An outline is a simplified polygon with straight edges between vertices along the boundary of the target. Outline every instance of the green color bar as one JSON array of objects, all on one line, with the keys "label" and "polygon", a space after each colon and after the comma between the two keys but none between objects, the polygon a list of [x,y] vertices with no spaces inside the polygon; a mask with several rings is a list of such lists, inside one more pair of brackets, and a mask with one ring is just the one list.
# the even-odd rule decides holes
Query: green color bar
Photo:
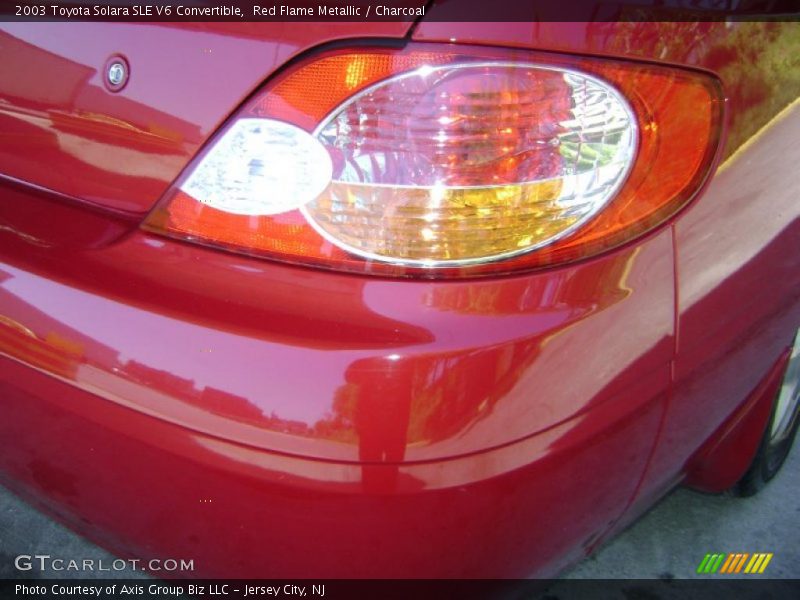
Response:
[{"label": "green color bar", "polygon": [[704,573],[707,565],[712,555],[709,553],[707,553],[697,568],[696,572],[699,574],[700,573]]}]

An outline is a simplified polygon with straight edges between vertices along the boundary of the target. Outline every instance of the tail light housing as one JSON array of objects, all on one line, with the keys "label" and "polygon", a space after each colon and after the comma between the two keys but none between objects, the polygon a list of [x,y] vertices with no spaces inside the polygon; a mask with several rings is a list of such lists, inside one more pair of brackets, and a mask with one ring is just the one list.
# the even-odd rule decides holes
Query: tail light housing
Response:
[{"label": "tail light housing", "polygon": [[717,81],[706,74],[660,66],[517,51],[432,45],[410,45],[403,49],[383,48],[332,51],[291,66],[251,98],[210,141],[148,217],[144,228],[179,238],[292,263],[381,275],[423,277],[463,277],[511,272],[573,261],[616,247],[656,227],[688,202],[708,176],[719,141],[723,101]]}]

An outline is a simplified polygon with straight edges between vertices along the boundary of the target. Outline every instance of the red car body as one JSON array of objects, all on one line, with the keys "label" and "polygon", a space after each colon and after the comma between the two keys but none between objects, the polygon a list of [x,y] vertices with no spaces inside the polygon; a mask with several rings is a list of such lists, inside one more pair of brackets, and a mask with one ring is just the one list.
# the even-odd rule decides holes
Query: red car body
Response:
[{"label": "red car body", "polygon": [[[4,23],[0,29],[0,347],[0,471],[3,483],[119,556],[193,558],[196,575],[211,577],[501,577],[553,575],[587,554],[681,482],[712,492],[729,488],[744,474],[760,441],[800,315],[800,182],[796,174],[800,120],[798,69],[784,68],[800,35],[798,23],[443,23],[431,18],[416,23],[260,24]],[[596,258],[522,274],[453,281],[396,280],[297,267],[160,237],[138,227],[150,209],[225,119],[287,61],[335,41],[359,48],[372,38],[518,48],[664,64],[706,72],[719,79],[726,98],[725,130],[714,173],[688,207],[648,234]],[[132,75],[124,91],[113,95],[103,85],[103,64],[113,55],[125,55]]]}]

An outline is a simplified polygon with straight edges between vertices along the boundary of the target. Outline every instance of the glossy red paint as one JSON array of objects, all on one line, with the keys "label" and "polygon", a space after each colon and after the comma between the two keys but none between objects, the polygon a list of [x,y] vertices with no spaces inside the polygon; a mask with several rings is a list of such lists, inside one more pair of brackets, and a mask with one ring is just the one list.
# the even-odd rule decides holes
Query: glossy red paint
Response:
[{"label": "glossy red paint", "polygon": [[[352,38],[401,38],[412,25],[408,22],[376,23],[368,28],[355,23],[294,24],[265,22],[255,23],[158,24],[135,27],[124,23],[30,23],[0,24],[0,77],[3,101],[0,105],[0,129],[8,143],[0,145],[0,164],[4,175],[98,205],[129,212],[144,213],[155,203],[228,114],[282,64],[319,43]],[[109,93],[104,84],[106,59],[115,55],[124,56],[131,65],[129,81],[121,93]],[[60,167],[42,170],[42,163]]]},{"label": "glossy red paint", "polygon": [[[0,408],[0,471],[3,481],[120,555],[194,557],[198,576],[308,577],[349,576],[481,577],[551,575],[583,555],[686,476],[697,454],[773,368],[800,322],[800,211],[791,142],[800,135],[800,108],[767,123],[785,104],[783,87],[755,101],[745,63],[771,46],[720,58],[728,33],[712,24],[701,42],[691,24],[480,24],[421,23],[413,36],[430,41],[462,41],[671,62],[705,69],[720,77],[730,105],[727,160],[701,196],[669,224],[624,247],[587,261],[521,276],[451,282],[385,280],[292,267],[167,239],[139,230],[140,217],[208,135],[269,72],[304,48],[339,36],[404,35],[409,29],[323,31],[301,27],[256,31],[224,25],[202,32],[133,24],[96,34],[99,65],[117,36],[133,67],[129,86],[90,110],[134,124],[136,133],[112,135],[100,145],[109,156],[135,149],[138,176],[120,179],[114,168],[80,165],[56,142],[64,136],[55,121],[15,156],[0,152],[0,172],[52,191],[16,182],[0,187]],[[91,63],[92,48],[66,43],[83,25],[49,38],[31,25],[0,34],[0,40],[53,66]],[[158,176],[140,117],[163,127],[191,97],[209,98],[185,119],[193,130],[167,151],[176,161]],[[176,51],[204,47],[209,39],[217,43],[214,70],[231,69],[229,86],[207,86],[198,79],[210,69],[200,51],[175,82],[136,77],[138,61],[153,72]],[[22,114],[67,113],[85,105],[65,97],[56,108],[24,106],[22,91],[10,92],[17,100],[0,112],[3,132],[23,127]],[[75,82],[72,99],[101,93],[97,73]],[[238,64],[246,49],[273,52],[259,67]],[[49,161],[56,169],[44,170],[30,159],[37,143]],[[74,127],[88,141],[98,134],[84,117]],[[127,212],[90,210],[65,195]],[[741,24],[747,34],[772,31],[767,24]],[[141,112],[121,100],[128,94],[147,109]]]},{"label": "glossy red paint", "polygon": [[3,385],[4,411],[10,416],[0,426],[3,471],[15,487],[45,502],[45,507],[90,537],[125,557],[177,556],[195,559],[196,575],[266,577],[488,577],[528,575],[534,566],[540,575],[555,573],[565,562],[579,559],[599,528],[618,518],[647,454],[635,450],[649,445],[660,414],[659,403],[606,403],[592,412],[592,418],[578,418],[522,442],[489,452],[446,461],[398,465],[321,462],[273,453],[198,433],[125,409],[3,358],[3,380],[18,382],[15,386]]},{"label": "glossy red paint", "polygon": [[800,207],[797,202],[800,183],[791,175],[795,140],[800,133],[800,104],[796,103],[723,163],[704,196],[675,225],[680,288],[678,351],[675,366],[675,389],[659,445],[649,470],[654,478],[674,467],[675,462],[687,463],[699,441],[708,438],[731,414],[733,405],[740,404],[756,389],[790,343],[800,321],[800,258],[793,249],[800,247]]},{"label": "glossy red paint", "polygon": [[[386,462],[436,460],[477,452],[523,439],[590,411],[594,405],[626,399],[635,387],[644,402],[666,392],[672,348],[672,284],[671,237],[668,230],[631,249],[560,271],[528,277],[454,283],[390,281],[298,269],[173,241],[134,230],[119,240],[89,251],[69,246],[36,248],[20,230],[0,242],[4,256],[15,256],[14,264],[3,265],[0,289],[6,322],[24,324],[25,331],[9,327],[4,353],[51,372],[31,357],[58,352],[67,363],[58,375],[111,400],[186,427],[264,449],[329,460],[358,461],[374,454],[364,439],[401,439],[402,453],[379,459]],[[8,194],[0,205],[0,215],[11,220],[21,197]],[[28,197],[24,201],[48,212],[47,201]],[[532,388],[542,399],[530,402]],[[392,410],[380,410],[391,397]]]},{"label": "glossy red paint", "polygon": [[[733,22],[597,23],[508,23],[496,28],[474,23],[445,24],[432,21],[422,23],[413,33],[416,40],[490,44],[504,43],[516,47],[544,47],[555,51],[617,57],[693,67],[711,72],[721,78],[728,107],[728,128],[721,166],[702,194],[672,224],[675,237],[677,296],[676,311],[677,333],[672,390],[656,448],[629,514],[620,527],[681,481],[704,442],[715,444],[714,433],[725,431],[724,422],[751,396],[786,348],[800,322],[800,260],[795,249],[800,246],[800,183],[793,175],[796,152],[793,144],[800,132],[800,80],[796,70],[785,70],[779,66],[800,33],[798,23]],[[717,467],[728,472],[726,480],[735,479],[751,455],[730,454],[732,465],[720,462]],[[719,486],[719,472],[708,472],[708,481],[697,471],[692,484],[704,490]],[[763,423],[756,417],[747,423],[756,429]]]},{"label": "glossy red paint", "polygon": [[687,469],[685,484],[710,493],[720,493],[730,489],[738,482],[742,474],[749,466],[767,427],[776,396],[779,391],[790,353],[787,349],[752,393],[745,403],[740,406],[698,451]]}]

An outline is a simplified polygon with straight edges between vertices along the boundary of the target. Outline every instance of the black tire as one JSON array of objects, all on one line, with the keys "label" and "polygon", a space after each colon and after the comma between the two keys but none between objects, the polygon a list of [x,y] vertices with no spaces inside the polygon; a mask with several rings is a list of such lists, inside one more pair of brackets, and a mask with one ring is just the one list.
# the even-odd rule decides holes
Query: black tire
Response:
[{"label": "black tire", "polygon": [[[776,440],[773,436],[773,428],[777,416],[778,400],[781,393],[779,388],[774,401],[771,415],[757,452],[749,469],[731,491],[736,495],[742,497],[752,496],[760,491],[780,470],[790,452],[800,424],[800,401],[795,400],[800,393],[800,389],[796,389],[791,395],[794,400],[786,414],[789,420],[788,428]],[[791,383],[786,380],[790,377],[796,377],[790,361],[783,382],[782,388]],[[795,389],[799,387],[794,380]]]}]

